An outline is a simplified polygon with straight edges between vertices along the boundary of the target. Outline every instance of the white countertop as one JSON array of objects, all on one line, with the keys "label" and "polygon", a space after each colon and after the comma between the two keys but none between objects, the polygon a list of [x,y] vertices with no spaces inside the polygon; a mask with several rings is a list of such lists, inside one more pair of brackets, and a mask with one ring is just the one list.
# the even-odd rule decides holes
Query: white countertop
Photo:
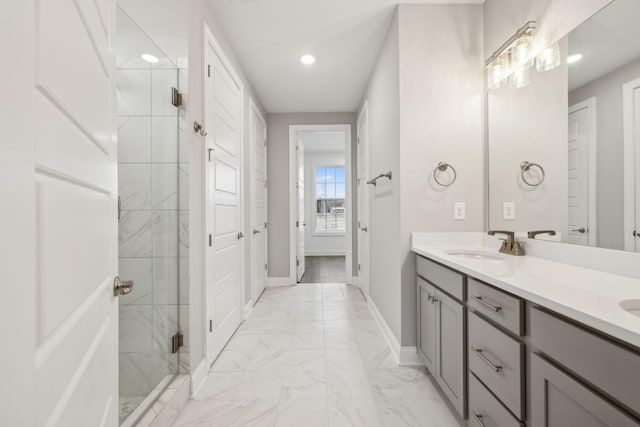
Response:
[{"label": "white countertop", "polygon": [[[631,344],[640,348],[640,318],[623,310],[619,305],[620,301],[632,299],[640,300],[640,279],[628,277],[527,255],[518,257],[499,254],[495,242],[488,241],[481,233],[412,233],[411,250],[416,253],[537,304]],[[464,250],[489,252],[501,256],[502,260],[484,260],[465,258],[447,253],[447,251]]]}]

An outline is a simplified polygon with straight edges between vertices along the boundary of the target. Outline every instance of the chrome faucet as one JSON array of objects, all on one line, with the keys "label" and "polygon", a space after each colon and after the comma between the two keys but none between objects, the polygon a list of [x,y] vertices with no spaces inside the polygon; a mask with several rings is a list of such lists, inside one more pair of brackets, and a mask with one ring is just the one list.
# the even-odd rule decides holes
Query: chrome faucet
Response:
[{"label": "chrome faucet", "polygon": [[510,231],[505,231],[491,230],[487,233],[492,236],[498,234],[504,235],[507,237],[503,241],[503,243],[499,251],[501,253],[517,256],[521,256],[525,255],[524,249],[519,242],[515,239],[515,233]]},{"label": "chrome faucet", "polygon": [[552,236],[556,235],[556,232],[553,230],[541,230],[537,231],[529,231],[528,234],[528,238],[531,239],[535,239],[537,235],[546,234]]}]

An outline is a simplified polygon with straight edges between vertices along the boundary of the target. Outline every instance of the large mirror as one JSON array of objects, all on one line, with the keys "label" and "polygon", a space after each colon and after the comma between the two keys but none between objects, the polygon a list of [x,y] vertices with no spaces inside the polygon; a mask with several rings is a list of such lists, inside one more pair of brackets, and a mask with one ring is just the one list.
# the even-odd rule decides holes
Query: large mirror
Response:
[{"label": "large mirror", "polygon": [[640,252],[640,213],[640,25],[636,22],[640,14],[640,0],[615,0],[552,46],[551,55],[559,54],[559,59],[549,71],[533,63],[518,83],[513,76],[488,90],[489,198],[489,228],[512,230],[525,235],[530,231],[551,231],[539,234],[535,238],[561,242]]}]

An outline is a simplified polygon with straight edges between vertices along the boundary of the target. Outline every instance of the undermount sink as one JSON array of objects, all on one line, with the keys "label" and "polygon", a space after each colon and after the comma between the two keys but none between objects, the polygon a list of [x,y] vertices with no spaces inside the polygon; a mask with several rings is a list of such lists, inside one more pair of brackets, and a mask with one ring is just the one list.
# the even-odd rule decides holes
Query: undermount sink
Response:
[{"label": "undermount sink", "polygon": [[487,261],[502,261],[505,259],[501,255],[485,251],[477,250],[469,250],[460,249],[456,250],[450,250],[445,252],[449,255],[455,256],[463,258],[480,260]]},{"label": "undermount sink", "polygon": [[630,300],[624,300],[619,303],[620,307],[624,310],[631,314],[636,315],[634,316],[640,317],[640,299],[634,299]]}]

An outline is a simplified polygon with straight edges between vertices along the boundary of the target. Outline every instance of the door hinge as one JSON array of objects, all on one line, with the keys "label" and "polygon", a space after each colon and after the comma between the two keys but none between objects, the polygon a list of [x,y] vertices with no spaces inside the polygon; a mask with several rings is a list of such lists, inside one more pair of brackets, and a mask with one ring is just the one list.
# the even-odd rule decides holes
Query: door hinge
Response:
[{"label": "door hinge", "polygon": [[296,258],[296,266],[299,266],[300,264],[300,262],[298,258]]},{"label": "door hinge", "polygon": [[208,236],[209,244],[210,248],[212,245],[212,234],[210,234]]},{"label": "door hinge", "polygon": [[357,184],[359,187],[361,182],[360,178],[357,178]]},{"label": "door hinge", "polygon": [[213,330],[213,325],[212,320],[209,320],[209,331],[212,332]]},{"label": "door hinge", "polygon": [[361,264],[358,264],[358,271],[361,271]]},{"label": "door hinge", "polygon": [[171,339],[172,353],[178,353],[180,346],[181,348],[184,344],[184,340],[183,335],[179,330]]},{"label": "door hinge", "polygon": [[209,148],[207,149],[208,153],[208,161],[211,162],[211,153],[216,150],[213,148]]},{"label": "door hinge", "polygon": [[299,150],[299,146],[297,144],[295,149],[296,149],[297,152]]},{"label": "door hinge", "polygon": [[266,230],[268,226],[267,222],[265,222],[264,225],[265,230]]},{"label": "door hinge", "polygon": [[265,262],[265,271],[269,270],[268,269],[268,266]]},{"label": "door hinge", "polygon": [[296,183],[296,189],[299,189],[299,183]]},{"label": "door hinge", "polygon": [[295,223],[296,228],[299,228],[299,221],[296,221],[296,225]]},{"label": "door hinge", "polygon": [[207,71],[208,77],[211,77],[211,67],[209,63],[207,66]]},{"label": "door hinge", "polygon": [[171,100],[172,104],[176,107],[178,107],[182,105],[182,95],[178,90],[177,88],[173,87],[171,89]]},{"label": "door hinge", "polygon": [[[121,196],[118,196],[117,201],[117,220],[120,221],[121,217],[122,207],[122,203]],[[635,236],[635,231],[634,234]]]}]

